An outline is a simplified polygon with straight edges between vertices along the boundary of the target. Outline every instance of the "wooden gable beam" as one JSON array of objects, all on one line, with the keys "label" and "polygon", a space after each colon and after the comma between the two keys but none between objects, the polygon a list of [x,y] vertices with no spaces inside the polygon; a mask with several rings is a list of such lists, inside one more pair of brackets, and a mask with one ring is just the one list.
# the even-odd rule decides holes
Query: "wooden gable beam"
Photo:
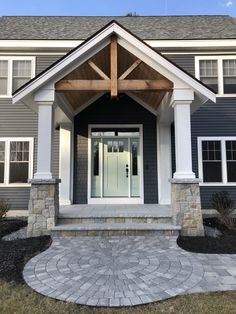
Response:
[{"label": "wooden gable beam", "polygon": [[110,80],[110,78],[98,67],[95,63],[90,60],[89,62],[88,60],[88,64],[102,79],[106,80]]},{"label": "wooden gable beam", "polygon": [[[75,91],[102,91],[106,92],[111,90],[111,84],[110,80],[61,80],[56,85],[56,92]],[[125,91],[138,91],[157,90],[168,91],[173,89],[173,83],[165,79],[160,80],[118,80],[117,85],[117,90],[124,92]],[[115,95],[113,92],[113,98]]]},{"label": "wooden gable beam", "polygon": [[120,77],[119,76],[119,80],[124,80],[130,73],[134,71],[134,69],[138,67],[142,61],[140,59],[136,60]]},{"label": "wooden gable beam", "polygon": [[114,34],[111,38],[110,53],[110,67],[111,71],[110,80],[111,78],[110,85],[111,97],[113,98],[118,96],[118,91],[117,72],[117,55],[118,57],[117,48],[117,38]]}]

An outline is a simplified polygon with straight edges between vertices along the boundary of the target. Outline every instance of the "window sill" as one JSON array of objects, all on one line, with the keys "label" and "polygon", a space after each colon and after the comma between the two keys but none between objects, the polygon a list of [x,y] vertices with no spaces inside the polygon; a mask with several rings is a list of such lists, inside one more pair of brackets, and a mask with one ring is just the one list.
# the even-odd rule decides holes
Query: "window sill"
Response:
[{"label": "window sill", "polygon": [[217,186],[221,186],[225,187],[236,186],[236,182],[234,183],[201,183],[198,185],[205,187],[209,187],[213,186],[211,187]]},{"label": "window sill", "polygon": [[31,187],[31,184],[27,183],[17,183],[19,184],[16,183],[12,184],[0,184],[0,188],[4,188],[2,187],[7,188],[5,187],[9,188],[13,187],[11,188],[15,187],[13,188],[18,187]]},{"label": "window sill", "polygon": [[216,97],[219,98],[225,98],[236,97],[236,93],[234,94],[216,94]]},{"label": "window sill", "polygon": [[12,99],[12,96],[2,95],[0,95],[0,99],[4,99],[9,100],[7,99]]}]

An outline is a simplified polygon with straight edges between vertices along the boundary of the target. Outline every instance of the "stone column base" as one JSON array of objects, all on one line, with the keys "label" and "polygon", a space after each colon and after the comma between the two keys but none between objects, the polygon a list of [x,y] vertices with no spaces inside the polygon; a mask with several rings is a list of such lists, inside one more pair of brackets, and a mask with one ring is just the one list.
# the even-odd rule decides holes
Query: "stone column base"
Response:
[{"label": "stone column base", "polygon": [[199,184],[200,180],[196,179],[171,179],[171,203],[173,219],[174,224],[181,226],[181,236],[203,236],[204,232],[202,214],[200,197],[200,193]]},{"label": "stone column base", "polygon": [[31,185],[30,196],[28,211],[28,224],[27,233],[28,237],[32,237],[50,234],[50,228],[55,226],[59,211],[59,189],[58,185],[60,181],[59,179],[42,180],[34,179],[30,181]]}]

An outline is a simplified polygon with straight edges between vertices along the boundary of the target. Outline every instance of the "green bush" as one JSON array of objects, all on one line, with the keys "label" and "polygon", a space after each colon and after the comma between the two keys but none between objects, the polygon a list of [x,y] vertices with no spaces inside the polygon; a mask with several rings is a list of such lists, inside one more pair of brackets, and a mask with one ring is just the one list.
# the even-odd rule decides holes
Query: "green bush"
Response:
[{"label": "green bush", "polygon": [[220,221],[229,229],[230,229],[234,228],[235,224],[235,221],[233,217],[232,218],[232,214],[234,210],[234,202],[230,197],[228,192],[226,191],[223,191],[215,193],[212,196],[212,202],[213,208],[217,210],[220,216],[219,217]]},{"label": "green bush", "polygon": [[4,218],[9,210],[10,208],[10,206],[8,202],[6,202],[8,201],[4,199],[0,199],[0,219]]}]

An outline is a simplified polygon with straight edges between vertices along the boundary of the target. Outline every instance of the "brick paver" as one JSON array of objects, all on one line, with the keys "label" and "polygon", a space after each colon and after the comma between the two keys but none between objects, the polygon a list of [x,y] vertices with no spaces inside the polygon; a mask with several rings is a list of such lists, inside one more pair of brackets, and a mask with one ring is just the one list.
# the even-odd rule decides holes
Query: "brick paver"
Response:
[{"label": "brick paver", "polygon": [[200,254],[186,252],[177,246],[175,237],[153,236],[138,236],[134,237],[76,237],[54,238],[52,245],[49,249],[33,258],[26,264],[23,274],[25,280],[30,287],[41,294],[60,300],[93,306],[109,306],[114,307],[138,305],[162,300],[182,294],[215,291],[236,290],[236,255]]}]

